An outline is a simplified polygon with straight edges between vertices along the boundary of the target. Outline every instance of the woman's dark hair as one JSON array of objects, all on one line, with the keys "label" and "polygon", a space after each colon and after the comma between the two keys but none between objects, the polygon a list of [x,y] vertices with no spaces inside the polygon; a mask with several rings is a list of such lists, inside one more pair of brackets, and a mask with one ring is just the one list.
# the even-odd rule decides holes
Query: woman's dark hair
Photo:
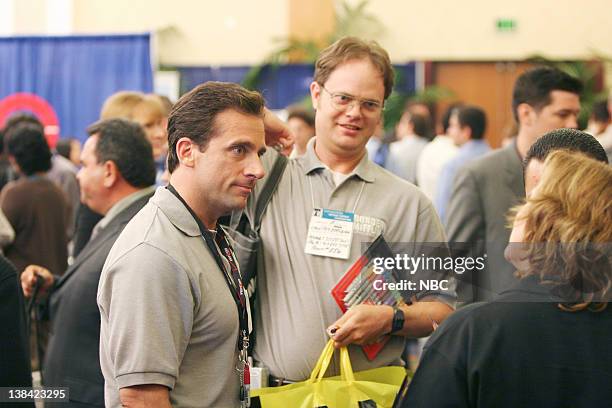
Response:
[{"label": "woman's dark hair", "polygon": [[51,152],[48,144],[43,134],[41,127],[31,123],[21,123],[11,128],[6,132],[5,139],[8,155],[14,157],[22,173],[28,176],[41,172],[47,172],[51,167]]}]

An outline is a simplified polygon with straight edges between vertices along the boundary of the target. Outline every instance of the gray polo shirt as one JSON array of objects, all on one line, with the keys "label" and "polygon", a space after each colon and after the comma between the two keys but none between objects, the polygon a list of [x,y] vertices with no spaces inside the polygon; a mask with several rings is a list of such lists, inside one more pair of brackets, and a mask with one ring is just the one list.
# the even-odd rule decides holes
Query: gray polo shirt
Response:
[{"label": "gray polo shirt", "polygon": [[[418,188],[376,165],[365,155],[352,174],[339,185],[335,186],[331,171],[319,160],[314,151],[315,137],[308,144],[307,152],[303,157],[290,160],[263,218],[261,232],[263,242],[265,273],[258,276],[257,299],[255,320],[256,340],[254,354],[255,359],[268,368],[273,375],[292,380],[302,380],[308,377],[328,339],[325,329],[340,317],[342,313],[329,292],[340,278],[362,253],[365,244],[371,242],[382,232],[387,242],[445,242],[443,227],[431,203]],[[345,260],[305,254],[305,246],[309,223],[313,209],[313,199],[315,207],[335,210],[352,211],[355,207],[355,219],[349,259]],[[350,345],[351,360],[355,371],[400,363],[400,356],[404,346],[404,338],[393,336],[374,361],[368,361],[360,347]],[[272,148],[263,157],[265,169],[269,170],[277,154]],[[450,304],[454,302],[454,289],[443,300]],[[259,182],[254,193],[258,194],[263,183]],[[332,371],[338,372],[336,363]]]},{"label": "gray polo shirt", "polygon": [[239,403],[239,378],[235,369],[237,362],[236,346],[239,324],[236,306],[223,275],[203,239],[196,222],[178,199],[164,187],[159,187],[150,201],[127,225],[115,243],[107,259],[101,275],[97,299],[101,315],[100,355],[102,372],[105,378],[105,401],[107,407],[120,407],[119,388],[143,384],[160,384],[170,388],[170,400],[174,407],[237,407]]}]

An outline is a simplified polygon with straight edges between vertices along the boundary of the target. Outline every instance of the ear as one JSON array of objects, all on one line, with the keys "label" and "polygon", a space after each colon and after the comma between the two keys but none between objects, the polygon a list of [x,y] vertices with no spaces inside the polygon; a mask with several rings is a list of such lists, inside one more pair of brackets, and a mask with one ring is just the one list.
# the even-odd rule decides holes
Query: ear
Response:
[{"label": "ear", "polygon": [[472,137],[472,130],[469,126],[465,126],[461,128],[462,138],[464,142],[468,142]]},{"label": "ear", "polygon": [[310,90],[312,106],[315,111],[317,110],[321,94],[321,86],[315,81],[313,81],[310,85]]},{"label": "ear", "polygon": [[533,107],[526,103],[522,103],[517,106],[517,115],[519,123],[519,126],[529,126],[533,125],[535,118],[536,113]]},{"label": "ear", "polygon": [[186,137],[183,137],[178,140],[176,144],[176,151],[179,162],[179,164],[188,167],[193,167],[195,162],[195,153],[194,149],[198,148],[193,142],[192,140]]},{"label": "ear", "polygon": [[104,175],[103,184],[105,188],[112,188],[118,180],[120,176],[120,174],[115,162],[108,160],[103,164],[104,171]]}]

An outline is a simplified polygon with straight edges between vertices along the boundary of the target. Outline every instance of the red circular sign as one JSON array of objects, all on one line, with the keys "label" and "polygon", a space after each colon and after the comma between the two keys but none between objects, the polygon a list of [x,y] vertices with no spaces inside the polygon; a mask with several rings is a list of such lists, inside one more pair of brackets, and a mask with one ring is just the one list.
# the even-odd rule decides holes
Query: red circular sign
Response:
[{"label": "red circular sign", "polygon": [[28,111],[35,115],[43,124],[45,136],[50,147],[54,148],[59,138],[60,132],[58,117],[53,108],[45,99],[37,95],[29,93],[16,93],[6,97],[0,101],[0,126],[4,127],[6,120],[14,113],[18,111]]}]

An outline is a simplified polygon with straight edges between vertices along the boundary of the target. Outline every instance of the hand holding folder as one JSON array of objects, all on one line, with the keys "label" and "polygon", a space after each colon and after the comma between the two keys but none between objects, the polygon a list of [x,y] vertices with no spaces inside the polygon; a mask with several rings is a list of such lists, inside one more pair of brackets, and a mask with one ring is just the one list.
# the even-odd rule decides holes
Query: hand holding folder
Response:
[{"label": "hand holding folder", "polygon": [[[338,282],[331,292],[336,302],[342,311],[355,310],[340,319],[338,323],[348,320],[359,314],[355,319],[367,319],[372,322],[372,317],[367,314],[376,314],[377,322],[381,326],[387,323],[384,319],[380,319],[381,310],[365,310],[363,306],[367,307],[373,305],[399,306],[405,303],[401,293],[396,290],[383,289],[382,283],[397,283],[398,279],[397,272],[391,269],[386,269],[381,273],[375,273],[373,267],[374,258],[385,258],[394,256],[381,234],[367,249],[363,255],[354,263]],[[381,340],[363,347],[364,352],[369,360],[373,360],[383,347],[388,339],[385,335]],[[352,320],[351,325],[359,325],[361,322]]]}]

